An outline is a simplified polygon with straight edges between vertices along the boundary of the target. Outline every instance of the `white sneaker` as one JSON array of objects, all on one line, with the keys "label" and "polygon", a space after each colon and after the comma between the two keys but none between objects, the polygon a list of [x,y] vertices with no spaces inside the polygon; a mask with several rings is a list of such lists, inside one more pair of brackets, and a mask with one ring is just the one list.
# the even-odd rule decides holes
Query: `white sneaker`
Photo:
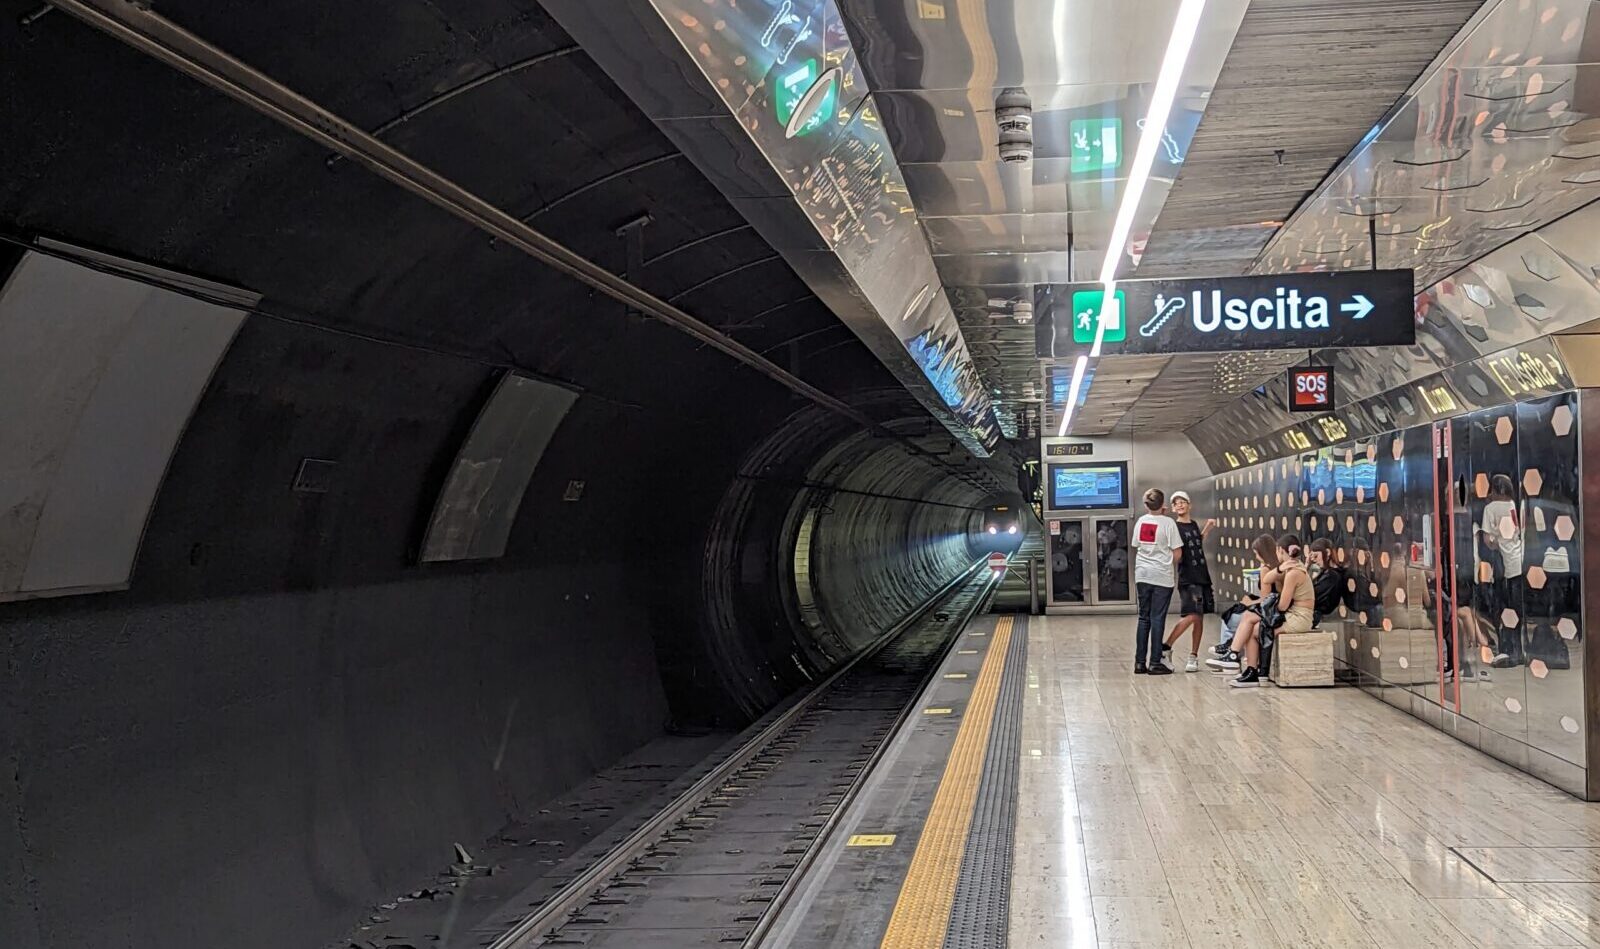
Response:
[{"label": "white sneaker", "polygon": [[1191,655],[1188,659],[1185,668],[1185,673],[1194,673],[1198,671],[1199,667],[1198,656]]}]

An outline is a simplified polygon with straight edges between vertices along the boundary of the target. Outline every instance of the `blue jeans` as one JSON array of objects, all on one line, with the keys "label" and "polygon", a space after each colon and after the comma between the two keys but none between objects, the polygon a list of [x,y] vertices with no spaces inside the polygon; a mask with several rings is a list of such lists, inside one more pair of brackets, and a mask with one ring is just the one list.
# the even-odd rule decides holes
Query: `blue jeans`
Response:
[{"label": "blue jeans", "polygon": [[1138,614],[1136,662],[1145,662],[1149,665],[1158,665],[1161,661],[1166,618],[1174,591],[1173,587],[1160,586],[1137,582]]}]

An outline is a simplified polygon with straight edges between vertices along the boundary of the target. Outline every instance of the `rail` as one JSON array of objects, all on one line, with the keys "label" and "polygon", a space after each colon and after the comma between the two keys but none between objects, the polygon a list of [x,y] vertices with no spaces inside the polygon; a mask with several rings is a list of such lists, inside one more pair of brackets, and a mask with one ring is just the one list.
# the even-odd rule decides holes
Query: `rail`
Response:
[{"label": "rail", "polygon": [[[780,736],[858,665],[878,654],[986,570],[987,558],[979,559],[888,630],[855,657],[847,661],[775,717],[713,769],[550,898],[535,911],[490,944],[485,949],[532,949],[546,933],[563,925],[617,874],[645,854],[654,843]],[[889,739],[908,717],[914,701],[903,709],[891,730],[852,783],[786,881],[778,897],[785,900],[815,856],[889,743]],[[969,611],[954,628],[960,630],[986,603],[999,579],[990,575]],[[930,665],[927,676],[931,678],[960,637],[955,635]],[[765,934],[764,921],[774,918],[780,899],[775,899],[750,935]],[[745,946],[758,945],[747,937]]]}]

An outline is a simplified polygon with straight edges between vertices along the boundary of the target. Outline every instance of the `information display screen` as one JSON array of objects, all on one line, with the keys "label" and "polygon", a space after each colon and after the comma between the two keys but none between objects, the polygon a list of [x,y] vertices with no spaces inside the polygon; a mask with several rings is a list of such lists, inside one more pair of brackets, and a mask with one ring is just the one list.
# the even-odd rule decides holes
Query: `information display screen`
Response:
[{"label": "information display screen", "polygon": [[1044,358],[1071,358],[1089,350],[1099,335],[1104,354],[1160,354],[1413,345],[1416,337],[1414,275],[1410,269],[1173,280],[1131,280],[1118,282],[1109,298],[1102,284],[1048,284],[1035,286],[1037,356]]},{"label": "information display screen", "polygon": [[1049,465],[1049,479],[1051,491],[1051,510],[1114,510],[1128,508],[1128,471],[1126,462],[1104,463],[1055,464]]},{"label": "information display screen", "polygon": [[1288,376],[1288,409],[1292,412],[1328,412],[1335,408],[1335,386],[1333,369],[1329,367],[1306,367],[1290,369]]}]

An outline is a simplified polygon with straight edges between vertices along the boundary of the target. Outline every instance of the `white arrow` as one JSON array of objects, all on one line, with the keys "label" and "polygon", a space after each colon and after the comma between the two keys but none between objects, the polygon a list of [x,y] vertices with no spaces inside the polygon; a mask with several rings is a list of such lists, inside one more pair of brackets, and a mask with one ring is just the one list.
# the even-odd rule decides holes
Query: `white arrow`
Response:
[{"label": "white arrow", "polygon": [[1356,294],[1353,302],[1342,304],[1341,308],[1344,313],[1351,314],[1353,319],[1360,320],[1364,318],[1375,309],[1375,305],[1364,295]]}]

